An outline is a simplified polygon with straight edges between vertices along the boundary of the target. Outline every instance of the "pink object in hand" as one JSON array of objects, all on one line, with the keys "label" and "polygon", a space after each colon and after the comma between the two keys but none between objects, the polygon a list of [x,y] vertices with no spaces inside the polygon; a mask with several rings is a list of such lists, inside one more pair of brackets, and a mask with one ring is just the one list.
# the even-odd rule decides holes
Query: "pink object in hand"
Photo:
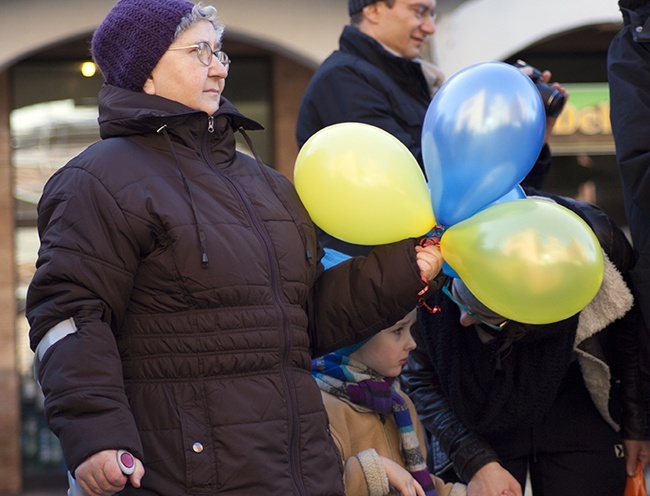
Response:
[{"label": "pink object in hand", "polygon": [[117,455],[117,460],[121,470],[125,475],[130,475],[134,472],[135,468],[135,462],[134,458],[131,453],[125,450],[118,450]]}]

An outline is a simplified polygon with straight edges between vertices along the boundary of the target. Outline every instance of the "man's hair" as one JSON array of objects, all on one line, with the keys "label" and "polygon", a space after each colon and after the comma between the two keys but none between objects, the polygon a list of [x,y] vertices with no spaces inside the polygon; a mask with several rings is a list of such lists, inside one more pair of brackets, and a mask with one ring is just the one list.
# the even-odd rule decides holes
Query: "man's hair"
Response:
[{"label": "man's hair", "polygon": [[627,9],[634,10],[638,8],[646,6],[650,6],[650,0],[619,0],[619,6]]},{"label": "man's hair", "polygon": [[[356,26],[360,24],[363,19],[363,12],[362,10],[350,16],[350,24]],[[395,0],[379,0],[377,1],[382,1],[387,4],[388,7],[391,8],[395,5]]]}]

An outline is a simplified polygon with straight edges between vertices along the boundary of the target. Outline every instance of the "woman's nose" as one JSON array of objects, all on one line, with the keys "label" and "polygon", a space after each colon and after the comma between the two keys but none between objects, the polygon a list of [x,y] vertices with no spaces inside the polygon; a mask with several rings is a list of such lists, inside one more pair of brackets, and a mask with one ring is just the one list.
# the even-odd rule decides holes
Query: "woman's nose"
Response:
[{"label": "woman's nose", "polygon": [[461,310],[461,312],[459,320],[462,326],[467,327],[474,325],[477,321],[476,319],[463,310]]},{"label": "woman's nose", "polygon": [[228,76],[228,68],[214,56],[210,65],[210,75],[225,78]]}]

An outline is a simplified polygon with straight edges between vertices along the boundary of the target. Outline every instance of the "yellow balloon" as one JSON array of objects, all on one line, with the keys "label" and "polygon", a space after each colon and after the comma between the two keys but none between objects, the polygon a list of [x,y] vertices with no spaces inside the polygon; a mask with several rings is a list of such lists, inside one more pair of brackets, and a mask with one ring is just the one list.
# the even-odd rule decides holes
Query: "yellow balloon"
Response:
[{"label": "yellow balloon", "polygon": [[329,126],[314,134],[302,147],[296,160],[294,172],[294,181],[298,194],[315,223],[326,232],[346,242],[363,245],[379,245],[426,234],[436,224],[431,204],[431,200],[424,176],[416,160],[407,148],[395,137],[379,128],[366,124],[349,122]]},{"label": "yellow balloon", "polygon": [[528,324],[545,324],[559,321],[578,313],[594,298],[602,283],[604,264],[601,246],[591,228],[574,212],[553,202],[537,199],[521,199],[494,205],[447,229],[441,239],[441,249],[444,258],[476,297],[489,308],[508,319]]}]

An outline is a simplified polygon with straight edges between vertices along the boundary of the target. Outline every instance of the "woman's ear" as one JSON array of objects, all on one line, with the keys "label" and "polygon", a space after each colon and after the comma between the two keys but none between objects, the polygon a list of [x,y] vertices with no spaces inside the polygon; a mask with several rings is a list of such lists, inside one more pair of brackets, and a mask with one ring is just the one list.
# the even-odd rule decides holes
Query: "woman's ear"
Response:
[{"label": "woman's ear", "polygon": [[155,89],[155,85],[153,80],[153,76],[150,76],[145,82],[144,86],[143,87],[143,92],[150,95],[154,95],[156,94]]}]

